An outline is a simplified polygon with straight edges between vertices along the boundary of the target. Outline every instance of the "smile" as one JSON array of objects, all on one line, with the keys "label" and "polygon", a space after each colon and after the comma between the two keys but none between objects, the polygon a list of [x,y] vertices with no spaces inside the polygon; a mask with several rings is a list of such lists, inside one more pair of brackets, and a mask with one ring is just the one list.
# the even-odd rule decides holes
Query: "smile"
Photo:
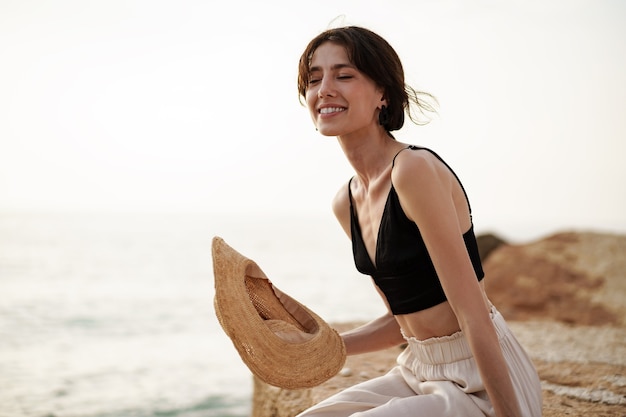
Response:
[{"label": "smile", "polygon": [[319,111],[320,114],[328,114],[341,112],[346,110],[345,108],[337,107],[328,107],[326,108],[321,108]]}]

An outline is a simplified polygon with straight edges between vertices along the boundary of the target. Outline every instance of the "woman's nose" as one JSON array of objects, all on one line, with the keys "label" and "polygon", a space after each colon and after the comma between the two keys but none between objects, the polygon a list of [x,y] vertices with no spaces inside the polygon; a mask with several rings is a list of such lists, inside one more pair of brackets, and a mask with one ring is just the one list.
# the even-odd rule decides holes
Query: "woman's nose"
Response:
[{"label": "woman's nose", "polygon": [[335,94],[335,90],[332,81],[332,79],[327,78],[323,78],[320,83],[320,87],[318,91],[318,97],[322,98],[325,97],[332,96]]}]

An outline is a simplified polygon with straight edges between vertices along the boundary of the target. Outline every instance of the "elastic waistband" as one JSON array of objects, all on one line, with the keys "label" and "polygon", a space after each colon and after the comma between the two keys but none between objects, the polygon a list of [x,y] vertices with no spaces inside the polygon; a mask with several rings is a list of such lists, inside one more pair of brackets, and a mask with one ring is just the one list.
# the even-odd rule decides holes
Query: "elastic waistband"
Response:
[{"label": "elastic waistband", "polygon": [[[399,358],[399,362],[403,362],[403,358],[407,360],[410,355],[412,361],[417,361],[426,364],[442,364],[460,361],[473,357],[471,350],[463,332],[460,331],[448,336],[436,337],[423,340],[419,340],[413,337],[404,337],[408,344],[407,348]],[[492,305],[490,314],[499,339],[505,337],[508,331],[507,325],[499,312]]]}]

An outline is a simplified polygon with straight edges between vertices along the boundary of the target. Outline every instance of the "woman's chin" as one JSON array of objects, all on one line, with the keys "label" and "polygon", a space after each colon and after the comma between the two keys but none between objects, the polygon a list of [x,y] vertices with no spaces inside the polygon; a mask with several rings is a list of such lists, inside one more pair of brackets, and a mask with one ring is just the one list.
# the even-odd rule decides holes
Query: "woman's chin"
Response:
[{"label": "woman's chin", "polygon": [[326,126],[327,127],[322,126],[317,128],[319,134],[324,135],[322,136],[333,137],[337,136],[342,132],[340,132],[336,129]]}]

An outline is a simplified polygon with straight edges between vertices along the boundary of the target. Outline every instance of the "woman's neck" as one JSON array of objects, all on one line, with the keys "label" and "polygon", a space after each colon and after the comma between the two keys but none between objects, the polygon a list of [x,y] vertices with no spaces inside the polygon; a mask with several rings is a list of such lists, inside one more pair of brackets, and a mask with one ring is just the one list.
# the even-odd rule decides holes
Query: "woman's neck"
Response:
[{"label": "woman's neck", "polygon": [[337,139],[346,157],[360,179],[364,186],[377,179],[388,170],[391,164],[393,156],[406,145],[396,141],[388,132],[381,131],[384,133],[374,135],[357,137],[353,136],[338,136]]}]

